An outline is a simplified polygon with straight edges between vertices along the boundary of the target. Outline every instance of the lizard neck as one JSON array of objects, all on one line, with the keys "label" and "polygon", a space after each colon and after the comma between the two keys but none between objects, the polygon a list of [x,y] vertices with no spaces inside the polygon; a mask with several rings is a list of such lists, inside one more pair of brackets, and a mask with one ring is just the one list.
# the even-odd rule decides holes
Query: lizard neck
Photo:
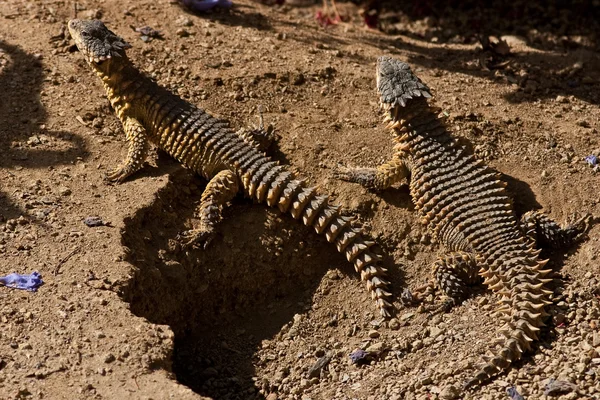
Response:
[{"label": "lizard neck", "polygon": [[428,164],[427,157],[428,154],[423,154],[423,150],[439,146],[455,148],[455,142],[448,131],[443,118],[439,118],[440,108],[429,106],[425,98],[417,98],[409,101],[405,107],[401,107],[397,106],[390,109],[386,117],[386,121],[389,121],[388,127],[391,131],[394,137],[396,143],[395,150],[401,153],[403,157],[411,157],[415,162],[412,168],[418,168],[421,160]]},{"label": "lizard neck", "polygon": [[146,79],[142,75],[131,63],[126,57],[118,59],[114,58],[100,64],[92,64],[93,69],[102,81],[106,91],[109,100],[119,118],[123,121],[127,115],[136,117],[132,108],[133,104],[132,100],[139,88]]},{"label": "lizard neck", "polygon": [[389,111],[388,120],[391,120],[390,124],[393,132],[396,137],[404,137],[404,140],[420,137],[421,139],[428,138],[435,140],[441,136],[447,136],[448,133],[444,124],[443,119],[439,118],[440,108],[429,106],[426,99],[422,98],[417,98],[408,102],[405,107],[396,106]]}]

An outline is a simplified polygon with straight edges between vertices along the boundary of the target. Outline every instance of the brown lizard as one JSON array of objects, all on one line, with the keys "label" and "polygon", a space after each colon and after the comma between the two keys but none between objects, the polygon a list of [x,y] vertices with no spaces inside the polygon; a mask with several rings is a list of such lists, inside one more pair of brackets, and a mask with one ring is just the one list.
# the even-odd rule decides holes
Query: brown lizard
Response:
[{"label": "brown lizard", "polygon": [[126,49],[132,47],[98,20],[85,21],[73,19],[68,25],[72,38],[90,66],[103,82],[109,100],[123,126],[129,147],[127,156],[123,164],[108,175],[108,179],[120,183],[140,169],[147,155],[151,143],[171,155],[185,166],[208,180],[199,205],[200,227],[186,233],[186,246],[207,243],[213,235],[223,207],[240,191],[256,201],[289,213],[327,238],[351,262],[364,280],[382,315],[390,316],[390,295],[384,269],[380,264],[381,255],[374,250],[375,242],[366,237],[362,227],[354,225],[349,217],[340,215],[339,207],[330,204],[326,195],[319,195],[316,190],[297,178],[282,165],[265,155],[251,135],[241,135],[231,130],[227,122],[214,117],[204,110],[180,98],[161,87],[138,70],[127,57]]},{"label": "brown lizard", "polygon": [[336,175],[341,179],[361,184],[367,188],[380,191],[410,177],[410,193],[418,214],[432,236],[447,247],[450,253],[434,262],[433,273],[438,285],[449,298],[444,309],[465,298],[468,286],[479,282],[479,276],[485,278],[485,284],[500,295],[499,317],[505,324],[501,331],[502,336],[495,354],[465,387],[479,384],[521,358],[523,351],[531,349],[531,342],[537,340],[553,292],[545,286],[553,279],[547,277],[551,270],[543,268],[548,260],[540,260],[536,244],[547,244],[553,247],[567,246],[582,238],[587,229],[586,217],[563,228],[538,211],[526,213],[520,222],[516,219],[511,201],[498,174],[478,160],[452,137],[442,119],[438,117],[441,109],[429,105],[430,90],[411,70],[407,64],[389,57],[380,57],[377,64],[377,86],[386,121],[396,143],[394,155],[390,161],[376,168],[340,168]]}]

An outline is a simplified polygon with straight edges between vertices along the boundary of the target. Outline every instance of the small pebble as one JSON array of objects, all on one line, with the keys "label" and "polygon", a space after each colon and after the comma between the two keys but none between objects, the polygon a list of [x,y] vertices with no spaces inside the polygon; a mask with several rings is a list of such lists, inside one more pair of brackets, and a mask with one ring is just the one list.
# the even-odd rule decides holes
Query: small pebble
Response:
[{"label": "small pebble", "polygon": [[380,335],[380,333],[376,330],[373,329],[368,332],[368,336],[371,338],[378,338]]},{"label": "small pebble", "polygon": [[308,374],[309,377],[312,378],[319,377],[322,369],[328,365],[332,358],[332,354],[327,354],[318,359],[313,366],[309,369]]},{"label": "small pebble", "polygon": [[296,85],[302,85],[304,82],[305,84],[305,78],[303,74],[301,72],[294,77],[293,84]]},{"label": "small pebble", "polygon": [[190,35],[189,31],[184,28],[179,28],[176,30],[176,34],[180,37],[188,37]]},{"label": "small pebble", "polygon": [[449,385],[449,386],[444,387],[441,391],[439,395],[440,399],[447,400],[453,400],[458,399],[460,395],[460,391],[454,386],[453,385]]},{"label": "small pebble", "polygon": [[415,313],[411,312],[403,314],[400,318],[401,321],[405,321],[414,317]]},{"label": "small pebble", "polygon": [[366,350],[368,353],[375,354],[382,352],[386,347],[384,342],[377,342],[367,347]]},{"label": "small pebble", "polygon": [[175,21],[176,26],[189,27],[193,25],[193,21],[191,19],[184,15],[180,15]]}]

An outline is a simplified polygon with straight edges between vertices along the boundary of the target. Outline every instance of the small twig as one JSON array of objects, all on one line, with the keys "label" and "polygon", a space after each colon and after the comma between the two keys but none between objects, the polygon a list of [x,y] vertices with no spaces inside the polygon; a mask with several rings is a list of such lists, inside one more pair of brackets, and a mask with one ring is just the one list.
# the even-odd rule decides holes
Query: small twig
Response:
[{"label": "small twig", "polygon": [[53,274],[57,276],[59,272],[62,265],[66,262],[75,254],[80,250],[80,247],[75,247],[71,252],[61,259],[58,262],[54,269]]},{"label": "small twig", "polygon": [[260,104],[257,106],[257,110],[259,115],[259,125],[258,129],[262,131],[263,129],[264,131],[264,125],[263,112],[263,108],[262,104]]},{"label": "small twig", "polygon": [[76,19],[77,17],[77,2],[75,2],[77,1],[73,2],[73,19]]}]

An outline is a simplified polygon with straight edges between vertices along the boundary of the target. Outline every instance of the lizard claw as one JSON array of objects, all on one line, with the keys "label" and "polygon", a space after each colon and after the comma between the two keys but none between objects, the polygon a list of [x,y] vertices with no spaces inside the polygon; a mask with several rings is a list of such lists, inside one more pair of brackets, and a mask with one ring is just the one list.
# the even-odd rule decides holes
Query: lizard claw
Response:
[{"label": "lizard claw", "polygon": [[259,149],[266,152],[277,139],[277,134],[275,133],[273,125],[269,125],[265,130],[262,126],[253,129],[244,133],[245,136],[249,138],[252,142],[256,144]]},{"label": "lizard claw", "polygon": [[414,299],[413,301],[414,303],[423,302],[424,298],[428,295],[433,292],[435,285],[433,282],[429,282],[421,286],[417,287],[412,291],[412,295]]},{"label": "lizard claw", "polygon": [[[423,312],[429,313],[428,318],[432,318],[432,317],[441,313],[447,313],[455,306],[460,303],[457,300],[451,297],[445,297],[440,303],[436,303],[427,305],[422,304],[420,307]],[[435,285],[433,282],[429,282],[426,284],[421,286],[414,289],[413,294],[416,302],[423,302],[425,297],[430,294],[434,291]]]},{"label": "lizard claw", "polygon": [[194,229],[182,232],[178,234],[176,240],[180,243],[182,248],[199,248],[206,249],[215,236],[215,231],[211,228],[201,228],[197,229]]},{"label": "lizard claw", "polygon": [[[574,242],[578,242],[584,238],[591,227],[591,225],[595,222],[593,217],[591,214],[587,213],[573,222],[569,222],[569,227],[578,233],[574,236]],[[575,214],[572,217],[573,220],[579,216]]]},{"label": "lizard claw", "polygon": [[110,182],[119,184],[123,182],[131,173],[128,169],[127,167],[119,167],[117,168],[112,170],[108,172],[105,176],[105,180],[109,181]]},{"label": "lizard claw", "polygon": [[458,304],[456,300],[453,298],[448,297],[440,303],[428,306],[424,306],[424,311],[429,313],[428,319],[432,318],[437,315],[443,313],[448,313],[452,308]]}]

